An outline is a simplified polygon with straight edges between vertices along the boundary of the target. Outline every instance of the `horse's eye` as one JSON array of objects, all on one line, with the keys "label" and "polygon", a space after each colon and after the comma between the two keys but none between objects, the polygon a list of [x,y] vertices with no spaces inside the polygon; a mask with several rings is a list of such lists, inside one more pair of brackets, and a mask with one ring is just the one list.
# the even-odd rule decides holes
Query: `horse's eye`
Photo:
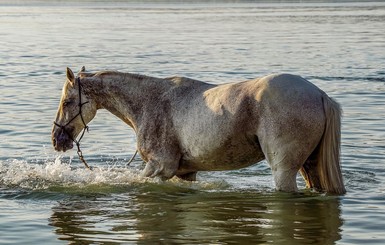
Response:
[{"label": "horse's eye", "polygon": [[63,103],[63,107],[65,107],[71,104],[73,102],[71,101],[64,101]]}]

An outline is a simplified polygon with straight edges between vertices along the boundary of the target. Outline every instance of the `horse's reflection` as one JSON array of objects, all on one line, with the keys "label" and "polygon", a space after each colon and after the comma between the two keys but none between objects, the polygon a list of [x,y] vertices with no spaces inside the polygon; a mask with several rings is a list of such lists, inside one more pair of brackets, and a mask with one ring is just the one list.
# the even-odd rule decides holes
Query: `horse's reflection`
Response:
[{"label": "horse's reflection", "polygon": [[105,197],[81,198],[60,202],[54,209],[50,220],[60,240],[65,240],[71,243],[81,241],[85,244],[98,242],[121,243],[128,242],[143,243],[208,243],[212,244],[221,243],[266,243],[285,242],[285,244],[333,244],[341,238],[340,229],[342,222],[340,215],[340,203],[338,198],[316,196],[312,194],[296,195],[277,193],[264,194],[256,193],[236,193],[232,192],[210,193],[191,190],[187,192],[170,193],[157,191],[149,191],[131,196],[119,195]]}]

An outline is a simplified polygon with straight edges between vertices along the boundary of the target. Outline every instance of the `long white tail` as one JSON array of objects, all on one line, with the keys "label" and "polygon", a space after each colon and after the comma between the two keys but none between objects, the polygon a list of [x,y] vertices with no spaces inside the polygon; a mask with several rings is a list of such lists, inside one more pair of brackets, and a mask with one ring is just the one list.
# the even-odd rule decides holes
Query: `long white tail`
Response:
[{"label": "long white tail", "polygon": [[319,177],[319,179],[322,190],[332,194],[342,194],[346,193],[341,172],[340,162],[341,128],[341,109],[338,103],[325,94],[324,93],[323,99],[323,103],[326,120],[326,124],[324,134],[319,145],[318,159],[317,170]]}]

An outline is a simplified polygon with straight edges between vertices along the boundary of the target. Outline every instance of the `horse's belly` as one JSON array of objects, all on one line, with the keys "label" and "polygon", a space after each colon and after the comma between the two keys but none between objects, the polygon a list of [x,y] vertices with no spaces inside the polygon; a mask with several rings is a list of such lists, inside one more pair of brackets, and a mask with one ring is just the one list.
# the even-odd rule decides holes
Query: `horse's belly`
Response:
[{"label": "horse's belly", "polygon": [[213,148],[211,146],[203,147],[201,146],[196,150],[186,154],[184,154],[179,168],[179,172],[204,171],[231,170],[238,169],[249,166],[265,159],[264,154],[263,154],[258,141],[248,138],[249,139],[243,138],[243,140],[239,139],[231,139],[217,147]]}]

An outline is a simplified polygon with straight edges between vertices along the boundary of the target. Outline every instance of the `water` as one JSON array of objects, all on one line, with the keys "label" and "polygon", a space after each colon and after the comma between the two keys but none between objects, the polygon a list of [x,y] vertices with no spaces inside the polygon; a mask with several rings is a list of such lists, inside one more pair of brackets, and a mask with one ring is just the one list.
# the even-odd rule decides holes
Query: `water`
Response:
[{"label": "water", "polygon": [[[123,243],[164,244],[226,244],[231,243],[254,244],[385,244],[385,208],[384,139],[385,79],[385,2],[321,3],[202,3],[138,3],[126,1],[102,3],[88,1],[70,4],[66,2],[42,1],[15,2],[0,1],[0,244],[119,244]],[[90,125],[90,131],[82,141],[82,150],[90,165],[97,167],[93,173],[83,168],[74,151],[64,154],[55,153],[50,142],[50,132],[65,76],[66,65],[76,70],[83,66],[92,71],[110,69],[164,77],[177,74],[214,83],[234,82],[275,72],[288,72],[303,75],[340,102],[344,110],[342,133],[342,163],[347,192],[345,196],[337,197],[314,193],[304,189],[304,184],[299,176],[300,194],[275,193],[270,171],[266,163],[235,171],[199,173],[198,182],[190,183],[173,179],[167,182],[141,178],[142,161],[137,157],[130,167],[124,166],[134,152],[136,139],[132,130],[107,112],[101,111]]]}]

